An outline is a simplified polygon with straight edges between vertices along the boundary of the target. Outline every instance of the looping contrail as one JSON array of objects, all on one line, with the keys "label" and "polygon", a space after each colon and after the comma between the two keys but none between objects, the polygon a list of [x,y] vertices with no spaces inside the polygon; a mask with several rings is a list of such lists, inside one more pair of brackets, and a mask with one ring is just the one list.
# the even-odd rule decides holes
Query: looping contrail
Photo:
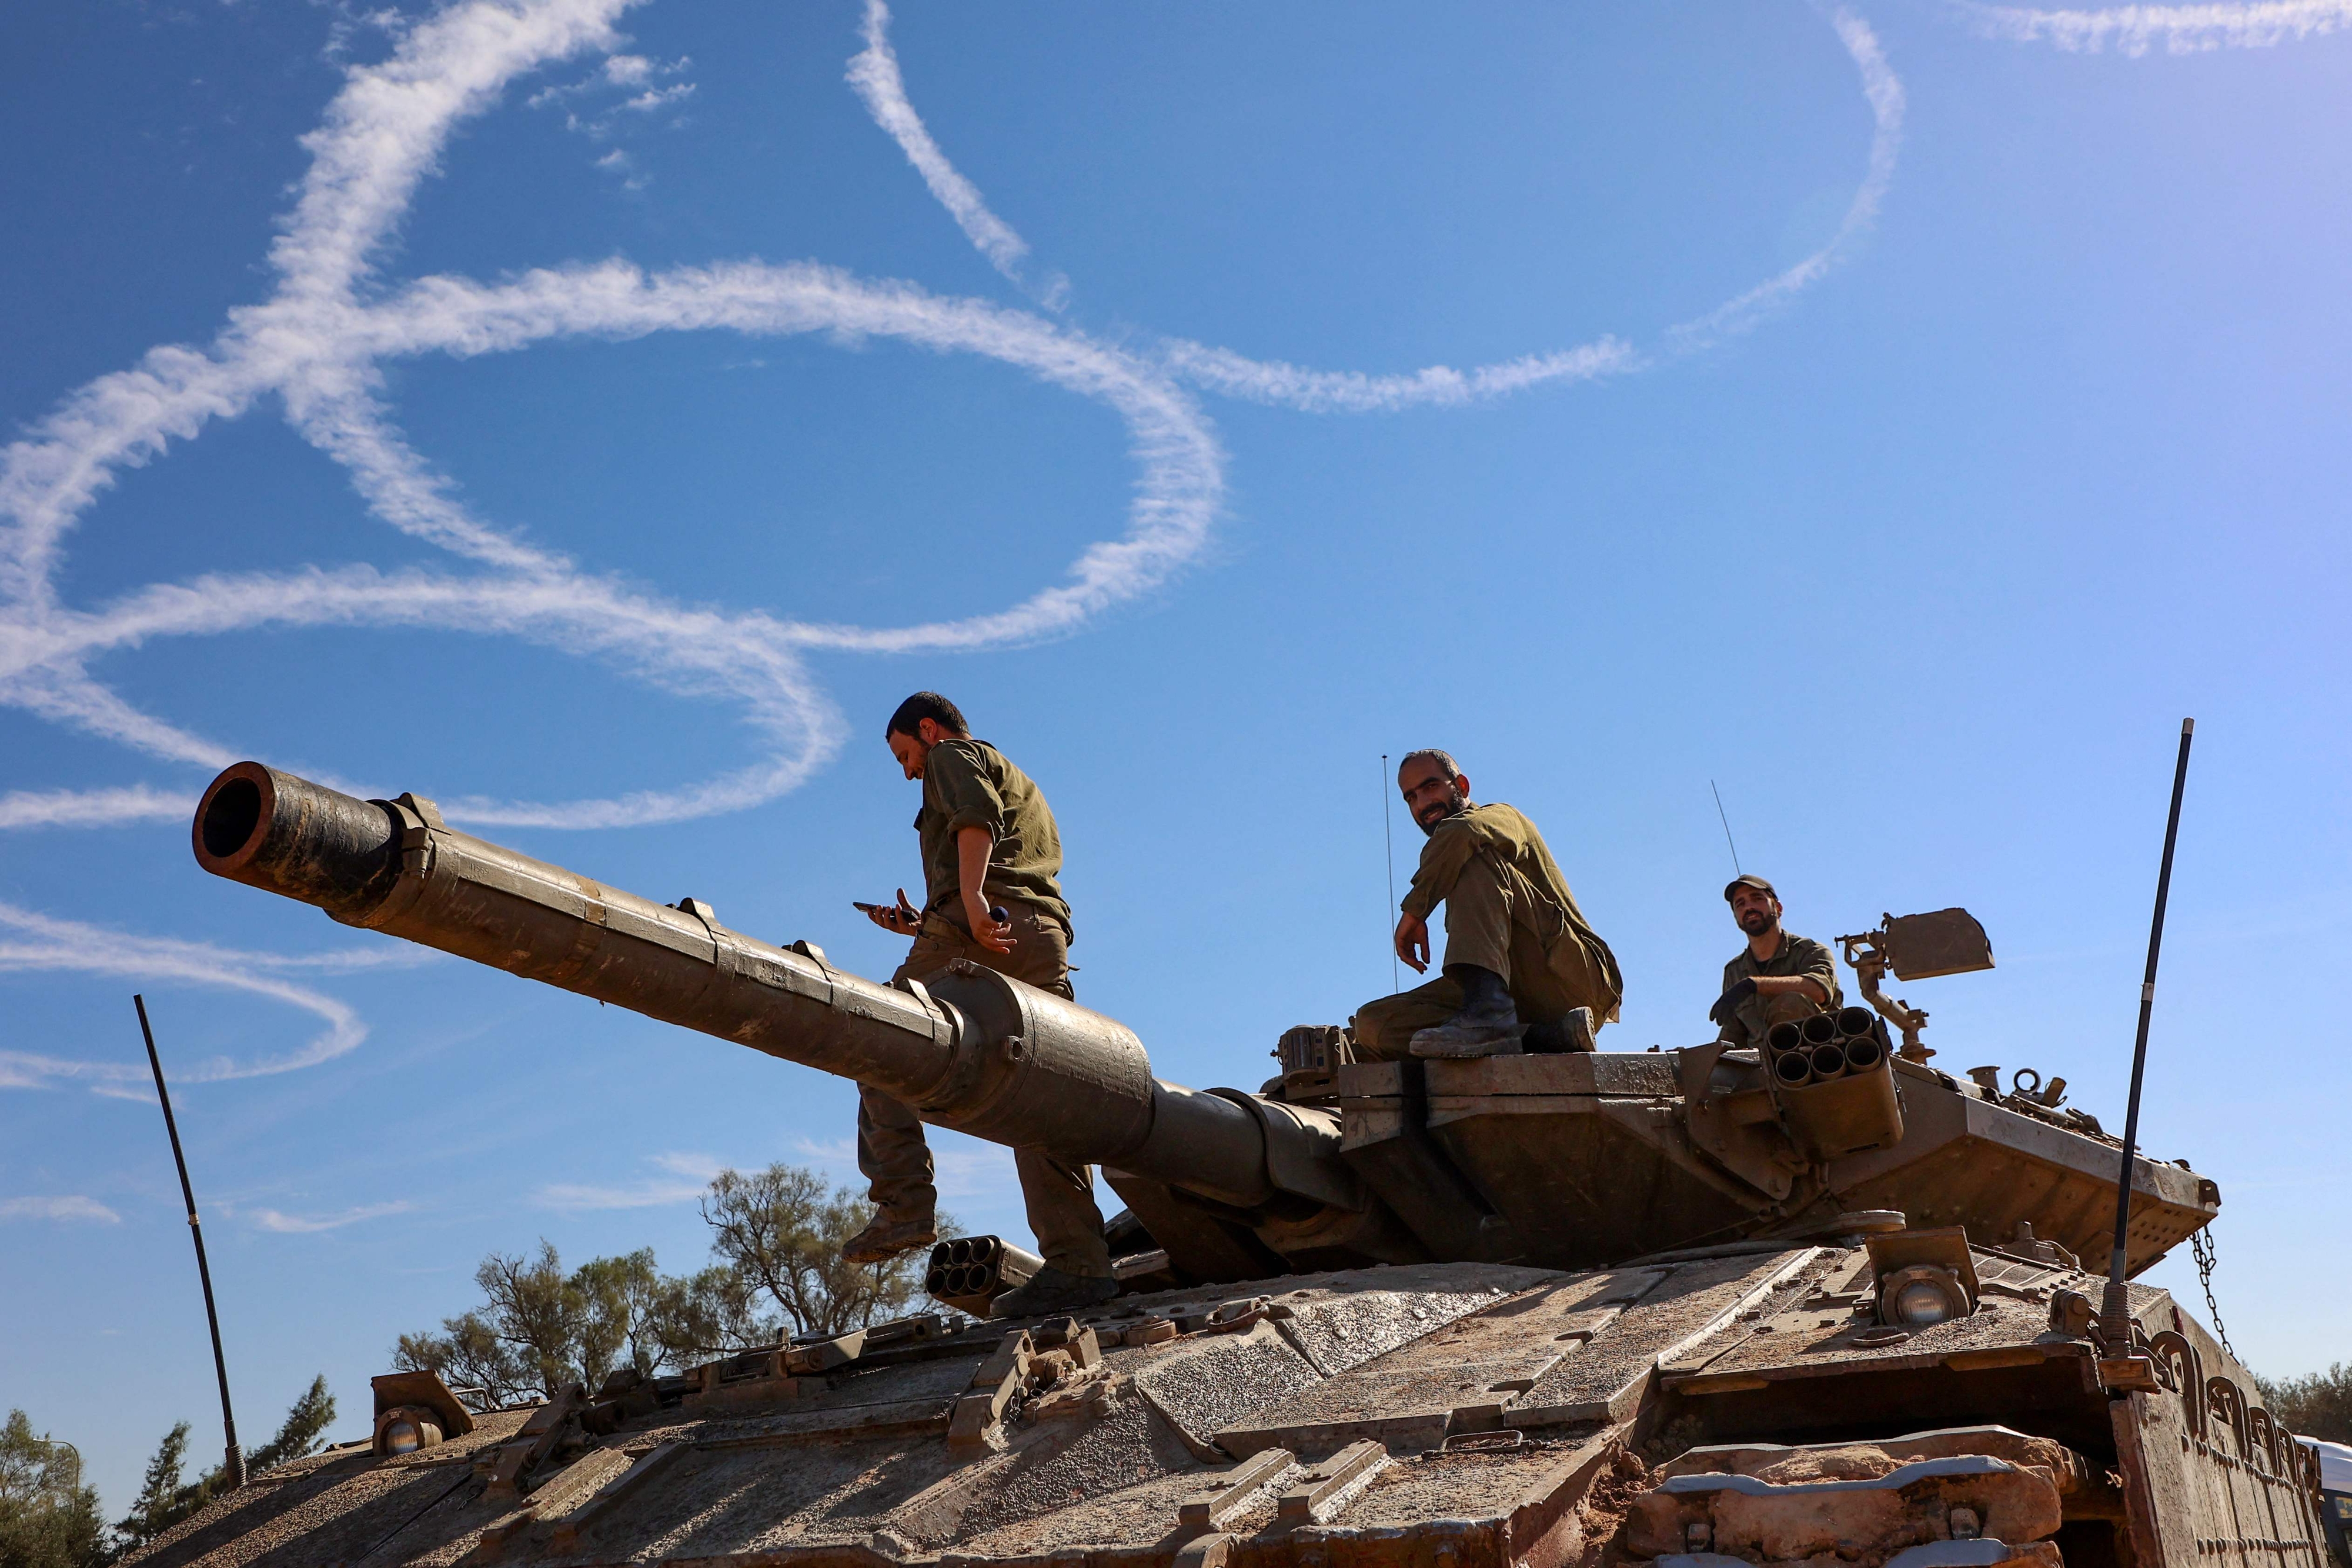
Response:
[{"label": "looping contrail", "polygon": [[[278,627],[403,626],[507,635],[600,660],[625,675],[672,693],[733,705],[766,755],[712,780],[604,799],[551,802],[452,799],[446,810],[473,823],[583,828],[667,821],[748,807],[788,790],[835,753],[839,720],[804,670],[806,650],[894,653],[980,649],[1060,634],[1164,581],[1200,551],[1223,500],[1223,456],[1212,429],[1186,393],[1157,367],[1038,316],[806,263],[680,268],[650,277],[622,266],[541,268],[497,287],[444,276],[384,287],[374,259],[458,121],[485,110],[513,77],[593,47],[615,47],[612,23],[629,0],[471,0],[415,28],[384,63],[355,68],[306,144],[313,160],[269,258],[279,285],[264,304],[237,308],[210,346],[166,346],[79,391],[0,458],[0,699],[172,763],[218,768],[238,750],[138,709],[89,673],[96,656],[164,638]],[[379,393],[383,361],[424,353],[485,354],[562,337],[634,338],[658,331],[710,329],[762,336],[824,332],[844,341],[887,338],[933,352],[976,353],[1110,407],[1124,420],[1139,472],[1123,534],[1084,549],[1065,579],[1005,609],[950,622],[871,629],[688,608],[586,571],[563,554],[515,537],[472,515],[455,486],[406,443]],[[65,607],[54,584],[69,532],[118,475],[275,394],[296,433],[341,465],[375,517],[478,569],[466,575],[350,567],[206,577],[140,590],[94,611]],[[172,792],[139,789],[0,796],[0,825],[69,825],[152,819]]]},{"label": "looping contrail", "polygon": [[[1658,362],[1615,336],[1606,336],[1588,344],[1463,370],[1442,365],[1395,374],[1311,369],[1180,339],[1163,340],[1159,360],[1171,372],[1205,389],[1241,400],[1316,413],[1391,413],[1416,407],[1455,406],[1485,402],[1541,386],[1572,384],[1639,371]],[[1838,230],[1823,247],[1780,273],[1695,319],[1668,328],[1664,335],[1667,358],[1691,353],[1749,329],[1833,269],[1871,225],[1891,183],[1900,144],[1905,97],[1871,27],[1852,11],[1836,8],[1826,16],[1861,77],[1874,124],[1867,168]],[[890,16],[884,0],[866,0],[863,27],[866,48],[851,62],[850,78],[877,126],[890,135],[977,248],[1015,282],[1030,248],[947,158],[909,99],[887,34]]]},{"label": "looping contrail", "polygon": [[[284,1056],[239,1061],[224,1057],[174,1066],[173,1078],[186,1082],[209,1082],[281,1073],[319,1064],[353,1051],[366,1036],[366,1028],[350,1006],[308,987],[275,977],[273,970],[332,971],[410,965],[430,960],[431,955],[369,949],[291,957],[226,949],[206,944],[133,935],[54,917],[0,901],[0,970],[79,971],[152,982],[161,979],[245,991],[294,1006],[322,1019],[326,1027],[306,1045]],[[103,1095],[152,1099],[148,1071],[134,1059],[90,1061],[14,1050],[0,1050],[0,1087],[46,1087],[80,1082]]]},{"label": "looping contrail", "polygon": [[[733,706],[760,754],[712,779],[601,799],[545,802],[465,797],[444,802],[451,817],[478,824],[599,828],[677,821],[749,807],[786,792],[835,755],[842,725],[803,663],[810,650],[884,653],[976,650],[1062,634],[1168,580],[1201,552],[1223,502],[1223,455],[1186,386],[1314,412],[1367,413],[1465,403],[1639,371],[1744,331],[1829,273],[1876,219],[1900,147],[1905,95],[1868,25],[1849,9],[1823,12],[1860,76],[1874,124],[1867,168],[1836,234],[1820,251],[1699,318],[1667,329],[1650,353],[1618,337],[1486,365],[1387,374],[1298,367],[1177,339],[1133,354],[1042,316],[803,262],[677,268],[651,275],[620,264],[541,267],[495,286],[447,276],[387,282],[378,272],[385,244],[461,121],[486,110],[515,78],[585,51],[619,47],[615,22],[636,0],[462,0],[408,28],[386,60],[354,68],[303,145],[312,159],[268,256],[277,287],[263,303],[235,308],[208,345],[165,344],[75,391],[0,455],[0,702],[175,766],[219,768],[239,749],[139,709],[91,672],[96,660],[165,639],[276,628],[403,627],[511,637],[589,658],[660,691]],[[504,353],[551,340],[716,329],[759,336],[823,333],[848,344],[879,337],[929,352],[978,354],[1114,410],[1139,470],[1122,531],[1084,549],[1062,580],[1006,608],[952,621],[878,629],[687,606],[625,584],[473,515],[456,485],[408,444],[383,398],[382,364],[407,356]],[[281,407],[293,430],[341,466],[376,518],[448,554],[465,571],[316,566],[151,584],[94,609],[66,604],[57,585],[72,530],[120,476],[260,403]],[[344,954],[294,960],[110,932],[0,904],[0,969],[63,969],[231,987],[310,1011],[327,1027],[303,1048],[280,1057],[207,1063],[184,1075],[201,1081],[295,1070],[353,1050],[366,1030],[348,1007],[278,973],[365,961]],[[2078,49],[2253,47],[2334,31],[2352,19],[2352,0],[2047,11],[1948,0],[1985,33]],[[885,0],[865,0],[862,50],[848,64],[849,84],[978,251],[1041,306],[1061,310],[1066,280],[1034,275],[1030,246],[950,162],[911,105],[889,37]],[[140,785],[0,793],[0,829],[58,828],[186,818],[189,792]],[[142,1093],[133,1069],[0,1051],[0,1086],[83,1081],[103,1093]]]}]

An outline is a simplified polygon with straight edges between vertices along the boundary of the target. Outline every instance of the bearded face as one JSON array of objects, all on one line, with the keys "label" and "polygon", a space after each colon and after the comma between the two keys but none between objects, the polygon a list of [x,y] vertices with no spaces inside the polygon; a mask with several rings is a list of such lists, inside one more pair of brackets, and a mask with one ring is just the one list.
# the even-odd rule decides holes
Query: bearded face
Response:
[{"label": "bearded face", "polygon": [[1467,779],[1460,776],[1448,777],[1444,770],[1433,762],[1422,761],[1399,778],[1400,789],[1410,813],[1426,835],[1432,833],[1441,822],[1468,808]]}]

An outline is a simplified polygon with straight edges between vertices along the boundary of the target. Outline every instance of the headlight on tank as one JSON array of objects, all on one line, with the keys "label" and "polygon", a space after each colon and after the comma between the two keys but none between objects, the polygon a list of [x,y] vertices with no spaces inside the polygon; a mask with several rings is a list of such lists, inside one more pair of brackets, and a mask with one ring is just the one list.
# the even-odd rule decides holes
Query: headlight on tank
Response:
[{"label": "headlight on tank", "polygon": [[415,1407],[400,1407],[384,1412],[379,1418],[375,1446],[377,1453],[385,1456],[399,1456],[438,1445],[445,1436],[434,1412]]},{"label": "headlight on tank", "polygon": [[1949,1270],[1930,1265],[1918,1265],[1899,1270],[1881,1279],[1881,1320],[1893,1327],[1924,1327],[1965,1315],[1969,1310],[1966,1292],[1957,1276]]},{"label": "headlight on tank", "polygon": [[1953,1227],[1881,1233],[1868,1238],[1867,1244],[1874,1278],[1878,1322],[1891,1328],[1917,1329],[1968,1316],[1977,1309],[1978,1284],[1971,1252],[1963,1228]]},{"label": "headlight on tank", "polygon": [[411,1370],[383,1375],[372,1379],[374,1407],[373,1452],[381,1457],[398,1457],[439,1445],[448,1437],[464,1437],[476,1429],[473,1415],[434,1371]]}]

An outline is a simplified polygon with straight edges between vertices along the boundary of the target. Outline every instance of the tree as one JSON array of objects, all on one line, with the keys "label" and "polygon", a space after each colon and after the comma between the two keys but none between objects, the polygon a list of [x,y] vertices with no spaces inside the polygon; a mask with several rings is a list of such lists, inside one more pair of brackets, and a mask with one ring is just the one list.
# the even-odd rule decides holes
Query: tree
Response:
[{"label": "tree", "polygon": [[128,1514],[113,1527],[121,1552],[135,1550],[163,1535],[175,1523],[205,1504],[211,1498],[208,1478],[190,1487],[184,1484],[184,1469],[191,1424],[182,1420],[166,1434],[145,1470],[142,1487]]},{"label": "tree", "polygon": [[290,1407],[276,1436],[247,1455],[248,1475],[257,1475],[293,1459],[308,1456],[318,1449],[336,1416],[336,1403],[321,1373]]},{"label": "tree", "polygon": [[79,1454],[71,1446],[35,1433],[25,1412],[12,1409],[0,1431],[0,1568],[98,1568],[109,1559],[96,1490],[82,1482]]},{"label": "tree", "polygon": [[[576,1382],[593,1388],[623,1364],[649,1375],[688,1351],[669,1324],[690,1318],[694,1282],[662,1278],[650,1248],[615,1258],[597,1258],[567,1273],[553,1245],[542,1239],[534,1258],[491,1253],[475,1272],[486,1303],[444,1322],[441,1334],[403,1334],[394,1349],[394,1365],[404,1370],[432,1370],[452,1387],[478,1387],[486,1406],[505,1406],[530,1397],[548,1397]],[[716,1323],[725,1315],[704,1313]]]},{"label": "tree", "polygon": [[2268,1412],[2293,1433],[2326,1441],[2352,1444],[2352,1367],[2338,1362],[2326,1371],[2275,1382],[2257,1376],[2255,1380]]},{"label": "tree", "polygon": [[900,1314],[921,1291],[921,1259],[908,1254],[878,1265],[857,1265],[842,1260],[841,1246],[866,1224],[874,1209],[845,1187],[831,1190],[814,1171],[780,1163],[751,1175],[723,1169],[701,1202],[701,1215],[713,1232],[713,1254],[775,1303],[796,1334],[837,1334]]},{"label": "tree", "polygon": [[[904,1312],[920,1293],[923,1260],[912,1255],[871,1267],[845,1263],[839,1249],[872,1215],[869,1205],[809,1170],[780,1163],[752,1174],[723,1170],[702,1198],[701,1212],[712,1233],[712,1262],[690,1276],[662,1275],[651,1249],[590,1260],[567,1273],[553,1245],[542,1239],[533,1256],[490,1254],[475,1272],[484,1302],[444,1322],[440,1333],[403,1334],[394,1351],[395,1367],[436,1372],[452,1387],[478,1388],[488,1406],[551,1396],[575,1382],[595,1389],[613,1370],[625,1366],[648,1375],[798,1335],[839,1333]],[[941,1218],[942,1234],[953,1234],[953,1222]]]},{"label": "tree", "polygon": [[[146,1545],[199,1511],[226,1489],[226,1464],[213,1469],[190,1485],[183,1481],[191,1427],[183,1420],[166,1434],[150,1461],[130,1512],[113,1526],[118,1556]],[[337,1406],[321,1374],[294,1403],[275,1436],[246,1455],[248,1478],[316,1451],[335,1415]]]}]

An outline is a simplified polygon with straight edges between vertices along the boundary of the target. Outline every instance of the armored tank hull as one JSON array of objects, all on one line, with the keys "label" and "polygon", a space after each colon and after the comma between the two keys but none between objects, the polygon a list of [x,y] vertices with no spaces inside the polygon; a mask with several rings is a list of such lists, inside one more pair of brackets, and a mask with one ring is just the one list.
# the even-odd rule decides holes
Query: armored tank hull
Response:
[{"label": "armored tank hull", "polygon": [[[1861,1013],[1791,1046],[1367,1064],[1291,1048],[1339,1031],[1291,1031],[1283,1079],[1256,1094],[1159,1082],[1134,1035],[1113,1021],[977,967],[884,988],[836,969],[808,942],[780,949],[728,928],[694,899],[661,906],[446,828],[428,800],[361,801],[251,763],[208,790],[194,829],[200,864],[335,915],[900,1093],[935,1123],[1100,1164],[1130,1208],[1113,1227],[1125,1294],[1081,1317],[1016,1322],[942,1312],[822,1343],[775,1345],[660,1379],[627,1374],[525,1410],[468,1412],[425,1374],[380,1378],[375,1439],[270,1472],[190,1521],[141,1561],[341,1566],[499,1562],[1218,1568],[1224,1564],[1720,1568],[1990,1568],[2013,1560],[2126,1568],[2250,1562],[2322,1568],[2315,1464],[2256,1405],[2247,1374],[2160,1291],[2131,1286],[2132,1332],[2103,1338],[2077,1256],[2104,1249],[2123,1152],[2081,1113],[1894,1056],[1885,1029]],[[2213,1217],[2219,1188],[2182,1166],[2131,1161],[2134,1272]],[[943,1254],[934,1292],[982,1313],[1026,1253],[994,1242]]]},{"label": "armored tank hull", "polygon": [[1425,1568],[1773,1564],[2275,1564],[2323,1568],[2312,1460],[2252,1404],[2251,1379],[2158,1290],[2133,1286],[2132,1303],[2158,1386],[2123,1394],[2103,1383],[2097,1350],[2063,1319],[2094,1281],[2066,1266],[1973,1248],[1974,1306],[1958,1318],[1906,1331],[1879,1322],[1872,1248],[1834,1243],[1573,1272],[1462,1262],[1346,1270],[1123,1298],[1087,1318],[1034,1324],[924,1319],[478,1418],[471,1433],[399,1457],[361,1444],[274,1470],[207,1509],[140,1562],[338,1568],[467,1563],[1097,1568],[1412,1564]]}]

